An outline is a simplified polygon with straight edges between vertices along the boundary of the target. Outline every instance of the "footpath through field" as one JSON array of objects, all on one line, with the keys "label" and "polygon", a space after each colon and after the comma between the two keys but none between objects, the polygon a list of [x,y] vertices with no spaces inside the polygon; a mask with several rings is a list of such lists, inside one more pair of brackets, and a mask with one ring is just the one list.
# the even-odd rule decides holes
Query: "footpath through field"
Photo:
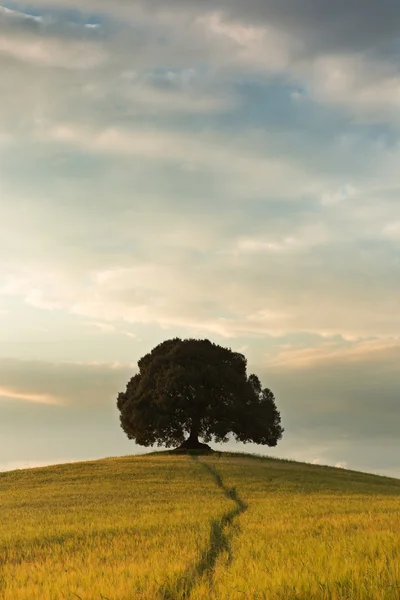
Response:
[{"label": "footpath through field", "polygon": [[170,586],[161,588],[159,594],[160,599],[165,600],[185,600],[189,598],[192,591],[201,580],[206,577],[208,586],[212,588],[213,573],[216,563],[220,555],[224,552],[227,554],[227,565],[229,565],[232,559],[231,540],[234,534],[232,526],[234,520],[247,510],[248,506],[240,497],[237,492],[235,487],[228,487],[225,485],[221,475],[215,466],[198,458],[196,455],[191,455],[190,459],[196,462],[203,471],[214,479],[215,483],[224,495],[236,505],[233,508],[224,514],[221,518],[212,520],[211,524],[209,541],[208,545],[202,553],[198,562],[191,567]]}]

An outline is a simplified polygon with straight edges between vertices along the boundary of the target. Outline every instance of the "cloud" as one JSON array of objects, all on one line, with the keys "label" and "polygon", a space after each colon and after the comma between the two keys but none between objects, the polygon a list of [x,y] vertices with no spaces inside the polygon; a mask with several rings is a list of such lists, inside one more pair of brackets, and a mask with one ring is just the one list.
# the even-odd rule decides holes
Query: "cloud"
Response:
[{"label": "cloud", "polygon": [[13,61],[10,66],[18,69],[18,61],[32,65],[37,65],[41,67],[84,70],[91,69],[104,65],[107,60],[107,54],[100,40],[94,40],[92,34],[82,35],[85,29],[81,27],[62,26],[59,21],[46,18],[0,7],[0,60],[3,65]]},{"label": "cloud", "polygon": [[[21,297],[30,305],[43,310],[64,311],[97,321],[156,324],[169,328],[180,327],[232,337],[244,335],[259,336],[307,332],[325,336],[341,335],[348,339],[371,337],[391,338],[399,335],[400,325],[397,308],[396,255],[382,242],[366,245],[357,240],[350,242],[339,239],[314,246],[306,237],[303,249],[297,245],[283,250],[253,246],[238,252],[238,243],[235,239],[236,219],[214,229],[207,215],[188,215],[177,223],[173,214],[159,216],[121,213],[125,225],[118,219],[114,222],[118,244],[127,244],[123,253],[108,252],[96,254],[91,245],[81,250],[84,262],[76,262],[77,253],[56,255],[61,237],[53,240],[55,251],[44,250],[40,263],[4,269],[2,295]],[[309,361],[314,359],[312,351],[278,356],[275,360]],[[129,240],[133,223],[137,258],[133,258]],[[371,287],[371,280],[378,277],[380,286]],[[275,232],[268,243],[277,244]],[[336,352],[327,346],[323,352]],[[71,243],[67,237],[64,242],[67,248]],[[243,220],[239,226],[243,229],[246,225]],[[158,252],[163,247],[162,257]]]},{"label": "cloud", "polygon": [[[213,333],[227,337],[276,335],[305,332],[326,336],[341,335],[348,339],[372,336],[388,338],[399,335],[400,327],[396,298],[396,261],[385,250],[380,257],[376,248],[358,250],[355,242],[347,247],[343,242],[307,247],[300,252],[298,247],[281,251],[259,248],[257,252],[231,252],[228,240],[226,250],[221,239],[207,229],[208,219],[190,216],[182,222],[187,228],[182,239],[172,216],[159,218],[135,215],[135,244],[143,256],[133,260],[129,244],[124,253],[94,255],[90,246],[84,251],[85,261],[80,264],[75,261],[76,254],[43,256],[41,265],[19,266],[4,270],[2,294],[11,297],[21,297],[30,305],[42,310],[61,311],[98,321],[112,323],[122,320],[128,323],[157,324],[165,328],[185,327],[192,331]],[[273,360],[305,362],[319,359],[316,350],[297,351],[278,354]],[[380,285],[371,291],[370,276],[377,277],[382,264],[386,270],[380,274]],[[156,240],[165,250],[163,257],[152,251]],[[337,349],[326,346],[323,351],[334,354]],[[207,261],[200,249],[206,243]],[[192,229],[195,237],[188,243]],[[167,223],[172,229],[164,234]],[[145,225],[152,222],[150,229]]]},{"label": "cloud", "polygon": [[[385,444],[396,444],[397,436],[396,424],[400,416],[400,404],[398,396],[399,376],[397,365],[400,357],[400,341],[389,343],[372,340],[348,343],[342,342],[342,350],[337,349],[334,353],[326,352],[326,344],[322,343],[321,358],[299,364],[296,360],[266,367],[259,365],[258,370],[264,374],[263,379],[273,390],[282,409],[288,430],[313,440],[314,443],[337,444],[342,446],[343,452],[364,441],[374,446],[381,444],[383,455]],[[308,352],[315,357],[319,350],[313,348]],[[323,454],[319,453],[319,458],[324,458]]]},{"label": "cloud", "polygon": [[338,55],[324,55],[318,58],[305,70],[304,75],[309,80],[309,86],[316,100],[325,104],[343,108],[353,113],[360,119],[372,122],[390,122],[398,126],[399,122],[398,114],[400,103],[399,95],[400,77],[396,65],[381,59],[374,59],[358,54]]},{"label": "cloud", "polygon": [[392,339],[385,339],[359,340],[347,342],[346,347],[343,347],[343,342],[333,341],[327,341],[316,347],[308,348],[291,348],[283,350],[274,356],[269,363],[272,367],[293,368],[306,368],[313,367],[319,364],[332,364],[339,361],[340,362],[354,363],[361,362],[367,358],[374,362],[380,361],[382,356],[386,359],[389,352],[389,356],[393,353],[397,354],[400,350],[400,337]]},{"label": "cloud", "polygon": [[212,39],[215,44],[218,40],[231,49],[233,53],[229,60],[226,56],[224,65],[233,68],[249,68],[253,70],[260,70],[272,73],[281,72],[289,67],[296,49],[296,44],[285,32],[265,23],[261,25],[252,25],[239,20],[228,20],[225,13],[221,11],[214,11],[196,19],[196,25],[205,29],[208,38]]},{"label": "cloud", "polygon": [[[269,185],[269,192],[287,196],[307,192],[309,188],[315,189],[318,184],[314,181],[310,186],[310,179],[304,171],[288,161],[277,160],[267,156],[262,156],[252,152],[250,148],[243,152],[233,144],[229,145],[228,140],[215,138],[209,135],[192,136],[169,131],[139,129],[131,131],[109,128],[99,132],[87,130],[73,125],[66,124],[57,126],[43,134],[43,139],[59,143],[72,144],[78,148],[111,155],[129,156],[161,161],[165,163],[171,162],[183,166],[191,165],[195,168],[204,167],[213,171],[226,172],[239,184],[246,178],[248,188],[257,191]],[[231,185],[232,193],[236,185]]]},{"label": "cloud", "polygon": [[[388,121],[397,123],[398,53],[396,39],[400,17],[398,9],[388,0],[377,10],[371,0],[361,5],[359,0],[350,5],[343,3],[332,9],[327,1],[308,0],[300,11],[295,1],[289,0],[280,5],[274,0],[262,4],[257,0],[247,3],[245,12],[239,2],[194,3],[189,0],[170,2],[167,10],[162,3],[92,1],[85,10],[103,12],[102,35],[92,39],[99,31],[64,17],[59,3],[49,0],[42,5],[43,15],[51,15],[37,26],[35,42],[31,30],[27,38],[5,38],[2,49],[21,59],[71,68],[100,66],[111,55],[108,74],[163,67],[173,73],[176,68],[200,70],[204,64],[210,65],[214,86],[232,80],[232,73],[241,78],[250,72],[269,75],[280,74],[293,84],[303,88],[306,95],[321,103],[328,103],[375,122]],[[221,102],[220,89],[217,98],[185,95],[176,95],[138,86],[133,92],[133,107],[149,102],[150,106],[166,110],[201,111],[217,110],[230,101],[227,97]],[[13,12],[2,15],[10,23],[27,21],[31,15],[16,20]],[[75,39],[73,46],[67,36],[78,38],[77,30],[86,31],[89,37],[85,41]],[[58,31],[63,48],[47,32]],[[104,81],[104,71],[96,81]],[[81,11],[81,4],[74,4]]]},{"label": "cloud", "polygon": [[60,399],[57,398],[50,395],[16,391],[12,388],[8,388],[0,387],[0,397],[7,398],[16,399],[35,403],[46,404],[52,404],[56,405],[61,403]]},{"label": "cloud", "polygon": [[97,329],[100,333],[105,334],[109,333],[110,334],[114,334],[126,336],[133,339],[137,339],[137,335],[131,332],[119,329],[110,323],[94,321],[89,321],[83,324],[88,327]]},{"label": "cloud", "polygon": [[61,43],[57,40],[50,39],[39,42],[34,39],[18,39],[14,37],[9,39],[2,37],[0,43],[0,52],[14,58],[35,64],[51,67],[61,67],[71,69],[89,69],[99,65],[105,60],[106,56],[103,52],[86,43],[80,43],[69,44]]},{"label": "cloud", "polygon": [[[237,89],[230,104],[232,88],[219,79],[215,95],[210,93],[214,80],[197,68],[157,70],[132,77],[114,37],[101,39],[116,70],[90,68],[84,79],[72,69],[53,68],[49,77],[39,65],[16,66],[4,76],[3,116],[2,195],[9,200],[0,207],[1,218],[10,225],[0,241],[4,257],[2,294],[22,299],[40,310],[61,311],[97,321],[114,320],[172,328],[176,327],[228,337],[278,335],[303,332],[350,337],[389,336],[398,334],[396,239],[397,206],[391,197],[397,194],[399,150],[354,130],[335,133],[328,129],[318,142],[305,130],[275,130],[272,125],[258,130],[259,122],[247,122],[245,129],[236,129],[230,119],[239,121],[277,91],[274,86],[263,88],[259,104],[248,106]],[[251,28],[226,29],[223,11],[217,21],[221,36],[230,36],[239,47],[259,38]],[[10,94],[16,84],[31,93]],[[164,59],[157,48],[154,58]],[[150,99],[151,111],[142,105]]]},{"label": "cloud", "polygon": [[238,102],[231,94],[213,89],[204,88],[199,83],[196,71],[188,68],[180,73],[173,71],[167,72],[161,77],[155,77],[150,74],[140,77],[135,71],[123,73],[121,77],[120,88],[120,97],[126,102],[132,115],[147,113],[154,116],[161,113],[196,114],[225,112],[235,108]]},{"label": "cloud", "polygon": [[15,10],[10,9],[0,5],[0,18],[8,18],[20,20],[20,19],[37,23],[43,23],[43,17],[31,15]]},{"label": "cloud", "polygon": [[[354,0],[351,5],[342,0],[333,5],[327,0],[305,0],[300,7],[295,0],[267,0],[263,1],[251,0],[244,7],[240,0],[211,2],[207,0],[200,5],[193,0],[172,0],[168,6],[168,12],[161,0],[153,0],[145,3],[137,2],[133,3],[126,0],[88,0],[86,5],[90,11],[94,7],[106,13],[136,16],[139,11],[155,15],[160,15],[181,13],[188,14],[208,13],[212,11],[219,11],[225,15],[227,20],[239,20],[248,24],[256,24],[271,23],[293,34],[296,32],[303,37],[312,48],[319,44],[342,47],[345,45],[357,49],[363,48],[369,45],[374,48],[379,41],[385,41],[396,36],[400,19],[400,11],[397,5],[390,0],[382,0],[378,9],[373,0]],[[51,8],[59,7],[59,0],[42,0],[41,6]],[[70,5],[78,8],[82,6],[77,0],[71,0]],[[24,3],[25,6],[36,5],[36,0],[29,0]]]},{"label": "cloud", "polygon": [[115,403],[117,393],[123,390],[127,382],[135,370],[135,366],[105,363],[77,363],[55,362],[36,360],[23,360],[0,358],[0,396],[4,401],[21,402],[38,404],[75,407],[83,410],[94,409],[103,409]]}]

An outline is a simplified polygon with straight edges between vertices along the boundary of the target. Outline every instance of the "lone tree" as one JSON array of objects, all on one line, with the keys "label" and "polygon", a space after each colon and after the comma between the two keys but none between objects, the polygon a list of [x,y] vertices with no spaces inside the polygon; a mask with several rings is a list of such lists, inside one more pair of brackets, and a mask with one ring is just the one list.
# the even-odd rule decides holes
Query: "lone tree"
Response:
[{"label": "lone tree", "polygon": [[205,340],[175,338],[162,343],[138,361],[139,372],[130,379],[124,392],[118,394],[117,405],[120,412],[121,425],[128,438],[143,446],[162,445],[168,447],[180,445],[178,449],[210,449],[208,445],[200,442],[199,437],[207,441],[226,442],[230,433],[237,441],[275,446],[284,431],[280,424],[280,415],[276,407],[273,393],[267,388],[263,389],[257,375],[246,375],[246,358],[241,354]]}]

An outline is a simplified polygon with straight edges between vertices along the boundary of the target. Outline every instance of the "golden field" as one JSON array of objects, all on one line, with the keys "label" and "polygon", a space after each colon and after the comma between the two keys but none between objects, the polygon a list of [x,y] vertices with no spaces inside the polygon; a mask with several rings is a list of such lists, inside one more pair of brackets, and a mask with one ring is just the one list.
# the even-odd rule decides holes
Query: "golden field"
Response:
[{"label": "golden field", "polygon": [[177,599],[250,600],[399,600],[400,593],[400,480],[326,467],[229,453],[195,456],[156,453],[143,456],[134,456],[0,473],[0,600],[7,600],[172,600]]}]

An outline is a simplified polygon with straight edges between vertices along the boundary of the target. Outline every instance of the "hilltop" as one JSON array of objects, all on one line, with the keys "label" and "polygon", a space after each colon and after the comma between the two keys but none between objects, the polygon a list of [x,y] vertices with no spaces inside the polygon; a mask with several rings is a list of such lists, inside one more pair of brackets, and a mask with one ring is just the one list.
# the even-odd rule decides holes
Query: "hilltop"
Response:
[{"label": "hilltop", "polygon": [[400,480],[341,469],[240,454],[222,453],[201,456],[179,455],[160,452],[147,455],[107,459],[10,472],[0,474],[1,527],[0,532],[0,597],[4,600],[59,600],[68,598],[121,600],[236,599],[270,600],[355,599],[398,600],[400,583],[398,531],[400,527]]}]

